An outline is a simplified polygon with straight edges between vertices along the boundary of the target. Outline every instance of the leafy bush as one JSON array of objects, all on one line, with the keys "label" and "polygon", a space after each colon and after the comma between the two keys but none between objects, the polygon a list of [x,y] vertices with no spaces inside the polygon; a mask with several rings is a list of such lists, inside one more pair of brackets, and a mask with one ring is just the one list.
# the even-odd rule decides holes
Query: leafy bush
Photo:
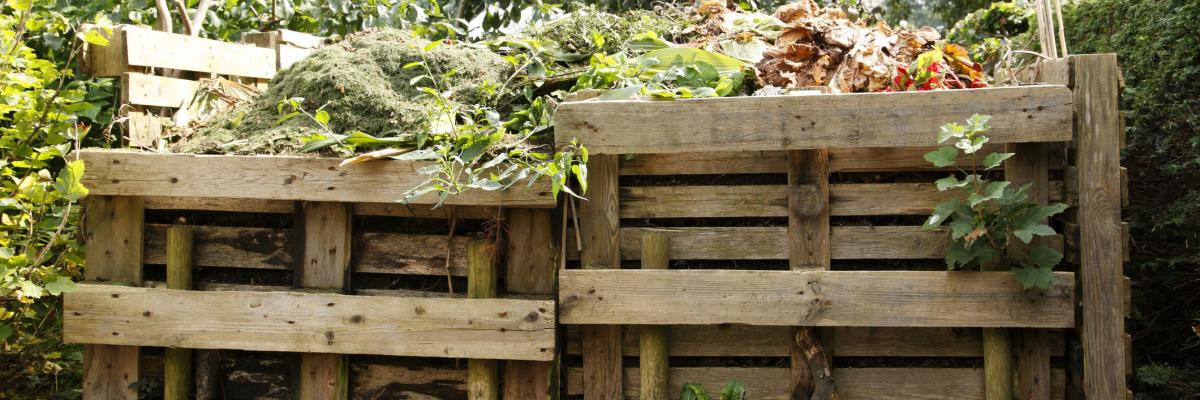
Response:
[{"label": "leafy bush", "polygon": [[[73,80],[72,71],[41,57],[25,42],[26,38],[41,34],[62,35],[70,31],[64,17],[37,9],[28,1],[8,1],[0,20],[0,87],[3,95],[0,103],[0,184],[0,287],[0,381],[17,393],[27,391],[47,397],[51,394],[69,396],[78,389],[81,355],[78,346],[66,346],[61,343],[59,316],[61,305],[58,296],[74,287],[73,279],[79,276],[83,251],[77,240],[78,202],[87,192],[80,182],[84,169],[82,161],[65,161],[65,156],[80,144],[89,127],[85,122],[96,119],[101,109],[89,99],[105,94],[91,92],[98,87],[88,81]],[[85,40],[99,44],[104,40],[97,35],[86,35]]]},{"label": "leafy bush", "polygon": [[1200,19],[1200,4],[1192,0],[1082,0],[1064,8],[1067,42],[1073,54],[1117,52],[1126,84],[1120,108],[1127,113],[1127,143],[1122,162],[1129,170],[1131,206],[1124,211],[1133,235],[1133,264],[1128,272],[1134,281],[1134,317],[1129,325],[1134,338],[1134,360],[1139,367],[1134,390],[1138,398],[1200,398],[1200,337],[1192,330],[1200,324],[1200,298],[1190,294],[1200,291],[1200,254],[1193,244],[1200,239],[1200,156],[1200,54],[1200,37],[1196,33],[1196,24]]}]

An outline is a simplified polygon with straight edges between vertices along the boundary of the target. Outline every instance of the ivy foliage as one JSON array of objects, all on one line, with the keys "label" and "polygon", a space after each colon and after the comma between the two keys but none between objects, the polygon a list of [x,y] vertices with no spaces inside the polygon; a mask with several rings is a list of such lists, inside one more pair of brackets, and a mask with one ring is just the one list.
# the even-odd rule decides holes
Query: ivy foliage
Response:
[{"label": "ivy foliage", "polygon": [[984,174],[1001,166],[1013,153],[994,152],[980,157],[979,152],[988,141],[987,135],[989,117],[976,114],[967,120],[965,125],[954,123],[943,125],[937,137],[938,143],[951,143],[925,155],[925,159],[938,168],[959,167],[960,158],[969,159],[970,170],[958,170],[966,177],[951,175],[935,182],[938,191],[957,191],[962,193],[939,204],[924,224],[925,230],[948,227],[951,239],[945,258],[948,270],[988,269],[1010,269],[1026,289],[1034,288],[1047,289],[1054,283],[1053,268],[1062,260],[1062,254],[1046,246],[1032,243],[1035,237],[1053,236],[1057,232],[1045,222],[1048,218],[1065,210],[1067,205],[1059,203],[1044,206],[1028,201],[1030,184],[1014,189],[1009,181],[990,180]]}]

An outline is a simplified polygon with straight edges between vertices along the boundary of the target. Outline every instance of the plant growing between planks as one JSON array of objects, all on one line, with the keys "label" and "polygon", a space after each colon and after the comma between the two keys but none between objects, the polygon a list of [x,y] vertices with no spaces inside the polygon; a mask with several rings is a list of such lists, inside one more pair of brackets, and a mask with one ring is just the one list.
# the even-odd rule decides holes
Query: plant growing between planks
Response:
[{"label": "plant growing between planks", "polygon": [[[923,158],[937,167],[956,167],[966,178],[961,179],[955,174],[934,182],[939,191],[958,190],[963,196],[955,196],[939,204],[924,224],[925,229],[938,229],[948,225],[951,239],[946,252],[945,261],[949,270],[968,270],[989,267],[1008,267],[1027,290],[1036,287],[1046,289],[1054,282],[1052,270],[1062,258],[1062,254],[1042,244],[1031,245],[1035,236],[1053,236],[1057,232],[1043,221],[1065,210],[1067,205],[1060,203],[1044,206],[1028,201],[1030,184],[1014,189],[1009,181],[989,180],[984,174],[995,169],[1015,154],[998,152],[987,154],[980,163],[978,151],[988,142],[986,134],[990,117],[976,114],[969,118],[964,125],[950,123],[942,126],[937,136],[938,143],[954,143],[928,153]],[[959,157],[970,158],[969,171],[963,170],[958,163]]]},{"label": "plant growing between planks", "polygon": [[[735,379],[730,379],[726,384],[719,394],[719,400],[742,400],[746,399],[746,389],[743,383]],[[681,400],[710,400],[712,399],[702,385],[697,383],[688,383],[683,385],[681,393]]]}]

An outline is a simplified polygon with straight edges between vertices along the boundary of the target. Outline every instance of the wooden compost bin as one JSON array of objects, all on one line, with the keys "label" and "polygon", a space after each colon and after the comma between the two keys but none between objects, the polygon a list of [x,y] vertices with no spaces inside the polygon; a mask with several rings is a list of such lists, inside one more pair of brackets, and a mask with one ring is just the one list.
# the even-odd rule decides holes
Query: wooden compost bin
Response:
[{"label": "wooden compost bin", "polygon": [[[175,389],[196,387],[198,399],[291,398],[303,399],[466,398],[468,393],[519,398],[548,397],[556,354],[555,305],[551,295],[557,268],[550,218],[555,202],[546,183],[503,192],[471,192],[451,197],[443,208],[431,209],[435,196],[423,196],[404,206],[395,202],[425,178],[415,172],[423,163],[390,160],[340,167],[338,158],[158,154],[130,151],[83,150],[77,154],[86,163],[86,282],[65,297],[64,335],[69,342],[86,344],[84,399],[138,399],[138,388],[160,378],[165,382],[167,398],[185,398]],[[132,107],[127,133],[132,145],[153,147],[161,132],[159,120],[189,97],[200,79],[217,75],[265,84],[278,68],[279,51],[122,26],[116,30],[110,47],[89,49],[88,59],[93,75],[121,77],[122,99]],[[480,237],[496,239],[500,231],[504,239],[497,248],[482,248]],[[286,34],[270,32],[265,43],[276,46]],[[168,68],[176,77],[159,76]]]},{"label": "wooden compost bin", "polygon": [[[579,268],[559,272],[559,320],[568,327],[565,394],[592,399],[638,398],[641,393],[667,391],[675,399],[684,383],[695,382],[715,392],[729,379],[744,381],[753,399],[826,398],[834,385],[841,399],[982,399],[1003,391],[998,383],[1011,382],[1020,399],[1062,399],[1072,392],[1096,399],[1125,398],[1121,202],[1117,101],[1118,69],[1114,55],[1087,55],[1045,63],[1025,73],[1044,85],[949,91],[707,99],[668,102],[588,101],[564,103],[556,112],[558,142],[576,139],[590,149],[588,197],[579,210]],[[992,115],[989,147],[1017,152],[1004,166],[1005,178],[1017,184],[1033,183],[1031,198],[1039,202],[1067,201],[1073,208],[1053,224],[1067,235],[1048,238],[1047,243],[1069,253],[1049,291],[1025,291],[1010,272],[946,272],[942,261],[948,235],[921,229],[922,221],[947,194],[936,191],[931,181],[946,176],[921,158],[932,148],[940,124],[963,121],[975,113]],[[634,357],[662,348],[639,346],[639,333],[666,326],[666,355],[647,366],[670,360],[666,379],[638,368]],[[672,259],[671,270],[638,270],[645,234],[658,233],[669,241],[665,257],[654,256],[659,269]],[[985,355],[984,332],[1006,347]],[[1081,356],[1071,350],[1081,340]]]}]

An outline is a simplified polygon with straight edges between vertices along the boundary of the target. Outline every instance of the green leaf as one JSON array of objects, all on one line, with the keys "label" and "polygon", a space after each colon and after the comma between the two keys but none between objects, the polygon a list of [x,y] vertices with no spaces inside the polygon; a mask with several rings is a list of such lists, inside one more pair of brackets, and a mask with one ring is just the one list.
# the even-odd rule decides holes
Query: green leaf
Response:
[{"label": "green leaf", "polygon": [[[964,212],[964,207],[960,200],[956,198],[953,198],[936,206],[933,213],[928,218],[924,224],[923,229],[934,229],[941,226],[945,222],[951,218],[956,213]],[[970,210],[965,210],[969,214]]]},{"label": "green leaf", "polygon": [[7,0],[6,4],[16,12],[22,12],[30,10],[32,6],[32,0]]},{"label": "green leaf", "polygon": [[1029,266],[1013,267],[1011,271],[1015,274],[1018,281],[1022,283],[1023,288],[1027,290],[1036,287],[1042,289],[1049,289],[1055,280],[1053,272],[1050,268],[1046,268]]},{"label": "green leaf", "polygon": [[1014,153],[1000,153],[992,153],[985,157],[983,161],[983,166],[989,170],[998,167],[1006,160],[1016,154]]},{"label": "green leaf", "polygon": [[952,175],[945,178],[935,181],[936,186],[939,191],[943,191],[954,188],[958,188],[963,187],[967,185],[971,182],[969,179],[960,181],[954,176]]},{"label": "green leaf", "polygon": [[445,41],[443,40],[445,39],[441,40],[434,41],[426,45],[423,49],[424,52],[428,52],[431,51],[441,45]]},{"label": "green leaf", "polygon": [[1036,223],[1013,230],[1013,235],[1019,238],[1024,243],[1028,244],[1032,240],[1033,236],[1052,236],[1056,234],[1055,230],[1048,225],[1040,223]]},{"label": "green leaf", "polygon": [[938,143],[943,143],[952,138],[960,138],[964,137],[966,133],[964,127],[956,123],[948,123],[940,128],[937,138]]},{"label": "green leaf", "polygon": [[968,220],[960,220],[953,222],[950,226],[952,239],[958,240],[964,237],[970,233],[975,229],[975,225]]},{"label": "green leaf", "polygon": [[631,39],[626,42],[626,48],[637,51],[650,51],[664,48],[673,47],[674,45],[658,36],[655,32],[647,32],[634,35]]},{"label": "green leaf", "polygon": [[924,155],[924,159],[932,164],[936,167],[947,167],[956,165],[956,159],[959,153],[954,147],[945,146]]},{"label": "green leaf", "polygon": [[330,116],[327,111],[322,110],[318,110],[315,115],[314,118],[317,122],[323,126],[327,126],[330,120]]},{"label": "green leaf", "polygon": [[1058,265],[1061,261],[1063,257],[1062,254],[1057,251],[1045,246],[1037,246],[1029,251],[1029,252],[1026,256],[1028,262],[1034,266],[1050,269]]},{"label": "green leaf", "polygon": [[981,193],[971,193],[967,199],[970,206],[975,207],[986,201],[997,199],[1001,197],[1005,188],[1011,184],[1007,181],[996,181],[987,184]]},{"label": "green leaf", "polygon": [[710,400],[710,399],[703,387],[699,384],[693,383],[688,383],[683,385],[681,396],[681,400]]},{"label": "green leaf", "polygon": [[746,389],[744,383],[731,378],[721,392],[720,395],[721,400],[744,400],[746,393]]},{"label": "green leaf", "polygon": [[77,38],[89,44],[99,46],[108,46],[110,40],[101,33],[101,29],[93,29],[83,32],[77,33]]},{"label": "green leaf", "polygon": [[417,67],[423,65],[423,61],[415,61],[407,64],[402,67],[403,70],[405,70]]},{"label": "green leaf", "polygon": [[0,343],[2,343],[9,337],[10,337],[13,331],[12,327],[6,324],[0,323]]},{"label": "green leaf", "polygon": [[64,276],[56,276],[55,279],[45,284],[45,288],[48,293],[54,296],[57,296],[63,293],[73,291],[76,287],[75,283],[68,277]]},{"label": "green leaf", "polygon": [[702,62],[706,63],[715,68],[720,75],[731,75],[739,72],[749,64],[746,62],[721,54],[697,48],[683,48],[671,47],[651,51],[638,58],[639,61],[648,61],[652,59],[656,61],[648,66],[638,78],[647,81],[653,79],[655,75],[664,72],[673,66],[684,66]]},{"label": "green leaf", "polygon": [[55,183],[54,189],[62,196],[70,201],[76,201],[88,194],[88,190],[82,183],[82,177],[84,173],[84,164],[82,160],[76,160],[66,163],[64,168],[60,171]]}]

